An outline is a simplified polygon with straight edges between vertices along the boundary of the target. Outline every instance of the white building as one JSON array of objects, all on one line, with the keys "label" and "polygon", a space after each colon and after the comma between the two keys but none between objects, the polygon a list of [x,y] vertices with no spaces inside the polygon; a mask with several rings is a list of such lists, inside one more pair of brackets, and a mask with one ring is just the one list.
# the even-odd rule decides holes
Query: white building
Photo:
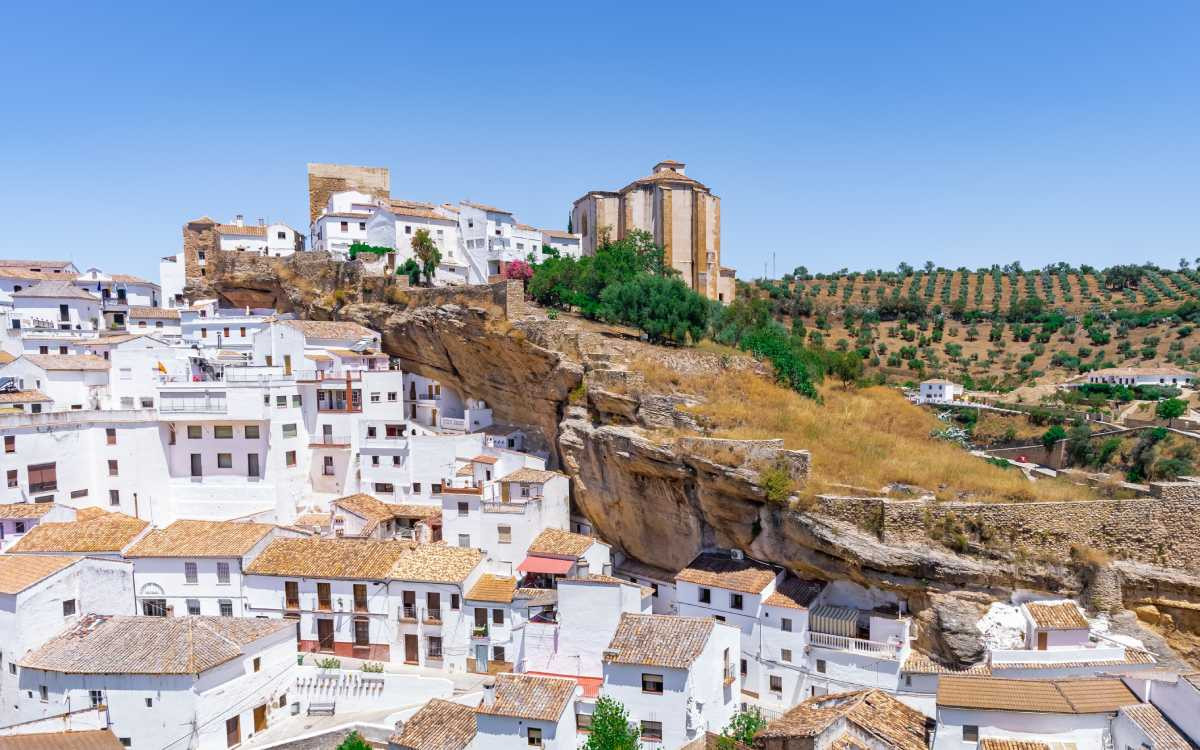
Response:
[{"label": "white building", "polygon": [[476,711],[477,734],[475,747],[479,749],[509,747],[540,747],[546,750],[574,750],[578,744],[576,721],[573,705],[578,691],[576,683],[571,679],[508,673],[497,674],[495,685],[490,694],[485,694],[485,702]]},{"label": "white building", "polygon": [[930,379],[921,382],[918,398],[918,403],[949,403],[961,399],[964,389],[962,385],[945,379]]},{"label": "white building", "polygon": [[152,529],[123,552],[123,556],[133,562],[139,612],[149,615],[203,615],[229,617],[246,617],[243,569],[268,545],[276,529],[271,524],[225,521],[179,520],[162,529]]},{"label": "white building", "polygon": [[86,615],[76,626],[21,659],[13,717],[21,721],[64,713],[77,706],[106,705],[112,730],[127,747],[169,750],[230,748],[266,729],[288,709],[287,692],[292,685],[296,668],[294,627],[280,621],[235,618]]},{"label": "white building", "polygon": [[[1195,745],[1200,743],[1200,711],[1196,711],[1200,703],[1200,673],[1179,674],[1160,672],[1123,677],[1124,682],[1142,699],[1153,705],[1169,723]],[[1145,711],[1138,707],[1136,713]]]},{"label": "white building", "polygon": [[187,284],[186,265],[185,257],[183,251],[172,255],[163,256],[159,262],[159,280],[162,303],[164,308],[176,309],[188,306],[182,293]]},{"label": "white building", "polygon": [[[548,246],[558,253],[559,257],[567,257],[578,258],[582,256],[582,235],[574,233],[564,232],[556,230],[542,229],[541,231],[543,245]],[[545,259],[545,253],[541,252],[536,257],[539,261]]]},{"label": "white building", "polygon": [[1090,371],[1085,374],[1085,382],[1092,384],[1126,385],[1131,387],[1148,385],[1159,386],[1195,386],[1195,373],[1173,367],[1153,368],[1134,368],[1108,368]]},{"label": "white building", "polygon": [[182,330],[180,322],[180,311],[175,308],[140,306],[133,305],[129,308],[126,327],[130,331],[142,333],[150,333],[160,337],[168,337],[175,339],[182,336]]},{"label": "white building", "polygon": [[935,723],[883,690],[871,689],[808,698],[773,721],[756,735],[757,746],[765,750],[790,750],[794,748],[863,748],[867,750],[928,750]]},{"label": "white building", "polygon": [[100,298],[101,309],[104,319],[104,328],[120,330],[126,327],[130,306],[158,307],[161,299],[159,286],[150,281],[126,274],[108,274],[97,268],[90,268],[85,272],[76,277],[74,283],[79,289]]},{"label": "white building", "polygon": [[289,226],[278,222],[269,224],[260,218],[256,224],[246,224],[243,214],[238,214],[230,224],[216,224],[215,229],[218,240],[218,249],[224,251],[243,252],[272,257],[280,257],[289,256],[304,249],[304,234],[295,230]]},{"label": "white building", "polygon": [[76,286],[71,279],[41,281],[12,293],[13,309],[13,327],[25,330],[94,331],[105,329],[100,297]]},{"label": "white building", "polygon": [[133,583],[130,564],[122,560],[46,555],[6,555],[0,555],[0,695],[5,696],[4,710],[0,712],[0,729],[23,720],[14,703],[20,694],[18,662],[49,639],[75,625],[81,616],[88,613],[126,615],[134,612]]},{"label": "white building", "polygon": [[611,575],[611,546],[597,539],[573,533],[560,528],[547,528],[540,531],[527,548],[527,554],[516,570],[524,574],[522,585],[528,587],[553,588],[556,581],[565,578],[582,578],[594,573]]},{"label": "white building", "polygon": [[95,410],[101,408],[108,396],[109,362],[97,355],[25,354],[0,368],[0,377],[12,377],[20,390],[32,390],[45,394],[52,403],[51,411],[80,410]]},{"label": "white building", "polygon": [[678,748],[709,731],[720,732],[737,711],[741,697],[741,687],[736,660],[739,648],[739,633],[736,628],[709,618],[645,614],[624,614],[604,655],[602,695],[618,701],[628,710],[630,720],[639,727],[643,745],[649,747]]}]

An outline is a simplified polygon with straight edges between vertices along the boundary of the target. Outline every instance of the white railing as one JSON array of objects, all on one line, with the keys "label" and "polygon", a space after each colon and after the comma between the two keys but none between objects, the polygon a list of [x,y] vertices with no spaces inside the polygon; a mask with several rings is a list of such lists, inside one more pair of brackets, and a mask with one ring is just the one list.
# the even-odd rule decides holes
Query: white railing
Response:
[{"label": "white railing", "polygon": [[462,418],[439,417],[439,426],[444,429],[465,430],[466,428],[466,420]]},{"label": "white railing", "polygon": [[811,646],[856,653],[888,659],[898,659],[900,648],[899,644],[875,642],[863,639],[813,632],[809,631],[808,640]]},{"label": "white railing", "polygon": [[482,512],[489,513],[522,514],[526,513],[529,508],[529,504],[524,502],[513,502],[485,501],[481,503]]},{"label": "white railing", "polygon": [[990,654],[992,663],[996,665],[1017,663],[1046,664],[1077,662],[1122,661],[1126,659],[1126,649],[1120,646],[1090,646],[1079,645],[1066,647],[1052,647],[1045,650],[1019,649],[991,649]]}]

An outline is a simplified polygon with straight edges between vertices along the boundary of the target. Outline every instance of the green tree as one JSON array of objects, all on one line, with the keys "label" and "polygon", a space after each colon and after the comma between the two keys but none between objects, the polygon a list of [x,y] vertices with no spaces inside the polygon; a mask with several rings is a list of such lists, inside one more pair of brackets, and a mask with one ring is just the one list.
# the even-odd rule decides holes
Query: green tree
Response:
[{"label": "green tree", "polygon": [[857,353],[839,354],[833,362],[832,373],[843,382],[843,387],[848,388],[863,376],[863,364],[861,356]]},{"label": "green tree", "polygon": [[709,304],[702,296],[690,289],[680,279],[658,276],[640,275],[628,281],[606,287],[601,295],[601,317],[606,320],[633,325],[643,330],[651,341],[684,344],[698,342],[708,328]]},{"label": "green tree", "polygon": [[337,750],[372,750],[371,747],[358,732],[352,730],[338,747]]},{"label": "green tree", "polygon": [[1156,415],[1162,419],[1175,419],[1184,415],[1187,410],[1187,402],[1178,398],[1170,398],[1158,402],[1156,406]]},{"label": "green tree", "polygon": [[640,750],[639,732],[630,723],[627,711],[622,704],[610,698],[601,696],[597,701],[593,713],[589,734],[583,750]]},{"label": "green tree", "polygon": [[409,258],[395,270],[397,275],[403,275],[409,278],[410,285],[415,286],[420,285],[421,267],[413,258]]},{"label": "green tree", "polygon": [[410,244],[420,264],[427,285],[431,285],[434,274],[441,259],[441,254],[430,234],[428,229],[420,228],[413,235]]},{"label": "green tree", "polygon": [[723,731],[721,738],[718,742],[719,750],[735,750],[737,743],[751,745],[756,734],[767,725],[767,721],[758,709],[753,707],[748,710],[735,714]]},{"label": "green tree", "polygon": [[1067,438],[1067,431],[1060,425],[1053,425],[1042,435],[1042,442],[1047,451],[1051,450],[1057,441]]}]

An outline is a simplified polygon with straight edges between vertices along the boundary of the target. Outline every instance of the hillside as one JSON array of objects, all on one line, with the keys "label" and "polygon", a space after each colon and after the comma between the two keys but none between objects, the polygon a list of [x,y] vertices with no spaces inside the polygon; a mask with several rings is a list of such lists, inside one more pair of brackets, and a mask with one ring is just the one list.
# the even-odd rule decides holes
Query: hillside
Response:
[{"label": "hillside", "polygon": [[802,268],[778,281],[760,280],[742,287],[743,297],[768,301],[773,315],[812,344],[860,352],[869,370],[894,383],[939,376],[965,381],[970,388],[1006,390],[1040,382],[1058,382],[1088,369],[1115,366],[1174,366],[1194,370],[1200,362],[1200,273],[1189,269],[1173,271],[1144,266],[1125,266],[1102,270],[1061,265],[1035,271],[996,267],[979,271],[935,269],[808,275]]}]

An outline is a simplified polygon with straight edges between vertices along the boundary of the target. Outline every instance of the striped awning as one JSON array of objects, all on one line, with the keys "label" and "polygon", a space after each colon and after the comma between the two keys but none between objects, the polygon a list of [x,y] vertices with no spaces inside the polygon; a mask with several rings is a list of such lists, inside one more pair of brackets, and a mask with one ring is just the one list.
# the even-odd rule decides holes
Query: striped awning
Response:
[{"label": "striped awning", "polygon": [[859,611],[855,609],[835,606],[820,606],[811,610],[809,614],[809,629],[814,632],[853,638],[857,637]]}]

